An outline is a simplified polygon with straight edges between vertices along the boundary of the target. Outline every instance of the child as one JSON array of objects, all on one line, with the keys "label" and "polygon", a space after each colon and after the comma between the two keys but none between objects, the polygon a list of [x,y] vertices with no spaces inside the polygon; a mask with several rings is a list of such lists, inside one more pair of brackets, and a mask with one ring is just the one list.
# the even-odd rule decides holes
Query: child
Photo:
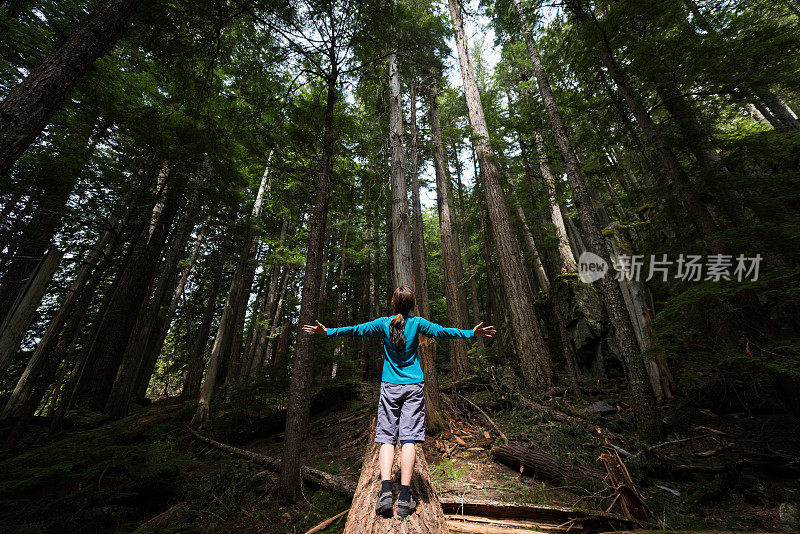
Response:
[{"label": "child", "polygon": [[425,442],[425,431],[424,377],[418,356],[418,333],[433,338],[471,338],[477,336],[491,337],[496,333],[493,326],[484,327],[482,322],[472,329],[446,328],[410,313],[416,308],[415,296],[409,286],[402,286],[395,289],[391,302],[391,306],[396,315],[392,317],[383,317],[370,322],[341,328],[327,328],[317,320],[315,325],[303,325],[303,331],[309,334],[325,334],[329,336],[361,336],[372,337],[383,336],[385,357],[383,366],[375,441],[381,444],[379,462],[382,484],[377,498],[376,513],[381,514],[392,510],[393,498],[390,478],[394,454],[394,447],[398,440],[401,444],[401,485],[397,510],[399,516],[404,519],[415,510],[417,504],[410,492],[410,484],[415,458],[414,442]]}]

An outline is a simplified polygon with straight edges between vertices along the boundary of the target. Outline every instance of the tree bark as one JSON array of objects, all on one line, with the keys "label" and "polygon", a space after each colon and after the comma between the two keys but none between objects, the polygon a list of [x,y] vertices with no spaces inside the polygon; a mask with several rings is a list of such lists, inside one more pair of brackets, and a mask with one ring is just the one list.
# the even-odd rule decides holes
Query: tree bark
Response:
[{"label": "tree bark", "polygon": [[[238,320],[238,309],[241,302],[243,293],[249,293],[252,283],[253,269],[251,265],[255,251],[254,246],[254,232],[251,226],[246,233],[241,254],[234,273],[209,360],[201,392],[197,410],[192,420],[192,425],[201,429],[210,419],[210,405],[214,390],[222,380],[220,371],[226,358],[236,357],[231,349]],[[253,221],[258,221],[262,213],[264,198],[268,182],[268,165],[262,177],[254,202],[251,214]]]},{"label": "tree bark", "polygon": [[[197,197],[195,192],[194,198],[189,202],[186,218],[175,228],[169,250],[162,264],[159,279],[152,297],[139,312],[139,316],[123,356],[105,406],[104,413],[116,418],[124,417],[128,412],[140,371],[150,366],[150,371],[147,375],[147,383],[153,370],[149,363],[149,358],[159,337],[163,322],[175,291],[178,264],[184,252],[193,224],[194,203]],[[155,358],[151,364],[154,368]]]},{"label": "tree bark", "polygon": [[25,79],[11,90],[0,104],[0,181],[4,178],[12,166],[48,123],[51,117],[60,107],[78,81],[93,64],[95,60],[106,52],[115,38],[119,35],[140,4],[142,0],[106,0],[98,6],[82,21],[76,26],[65,42],[46,57],[43,62],[31,71]]},{"label": "tree bark", "polygon": [[525,382],[531,388],[543,392],[550,388],[554,378],[550,353],[539,327],[538,317],[534,308],[531,291],[525,272],[520,260],[520,249],[510,221],[510,215],[500,181],[500,176],[489,141],[489,136],[472,63],[467,44],[458,0],[447,0],[456,30],[456,41],[470,120],[474,135],[472,141],[479,158],[482,178],[493,236],[499,259],[502,283],[510,311],[513,338]]},{"label": "tree bark", "polygon": [[181,396],[190,401],[200,396],[201,386],[205,364],[204,357],[215,312],[221,283],[221,274],[215,273],[209,292],[200,326],[196,334],[183,385]]},{"label": "tree bark", "polygon": [[[428,466],[421,443],[415,444],[416,458],[411,481],[411,490],[418,503],[416,511],[403,521],[396,519],[396,499],[391,517],[377,516],[375,512],[375,499],[381,484],[380,474],[378,462],[380,446],[371,439],[374,432],[374,425],[368,434],[370,438],[365,452],[365,459],[344,529],[343,534],[439,534],[448,532],[440,501],[433,486]],[[395,495],[399,490],[400,447],[396,447],[392,477]]]},{"label": "tree bark", "polygon": [[608,248],[601,231],[586,185],[586,180],[570,141],[548,79],[519,0],[513,0],[522,24],[527,46],[547,114],[559,151],[565,164],[565,169],[578,213],[591,250],[603,258],[611,271],[598,281],[609,317],[613,325],[615,338],[628,379],[628,386],[640,436],[649,441],[657,441],[663,434],[661,419],[653,392],[649,385],[634,332],[619,285],[612,275],[613,269]]},{"label": "tree bark", "polygon": [[[445,293],[448,316],[448,323],[451,327],[466,328],[466,312],[461,306],[463,301],[459,294],[461,283],[458,267],[461,263],[461,259],[456,250],[455,243],[457,236],[452,220],[453,215],[449,198],[449,179],[445,161],[441,130],[438,100],[438,89],[436,83],[432,82],[430,88],[430,112],[431,134],[434,150],[434,162],[437,190],[437,200],[440,226]],[[460,340],[450,340],[450,359],[451,373],[455,379],[467,375],[469,363],[464,342]]]},{"label": "tree bark", "polygon": [[410,124],[410,170],[412,186],[412,206],[413,256],[414,260],[412,264],[416,289],[415,293],[422,317],[430,320],[430,310],[427,283],[425,253],[424,236],[420,196],[420,185],[418,167],[416,104],[416,78],[412,77],[410,84],[411,117]]},{"label": "tree bark", "polygon": [[[327,77],[327,97],[325,111],[325,128],[323,142],[322,165],[316,189],[316,196],[310,225],[308,246],[299,317],[299,324],[313,324],[317,316],[319,301],[319,291],[322,275],[322,264],[334,155],[334,109],[337,99],[337,87],[338,73],[334,47],[330,49],[332,70]],[[311,335],[299,331],[293,361],[287,409],[287,421],[283,451],[283,462],[280,475],[280,491],[287,500],[294,500],[300,476],[300,445],[306,434],[309,422],[309,403],[313,362],[314,340]]]},{"label": "tree bark", "polygon": [[405,285],[414,286],[414,281],[412,262],[411,231],[409,218],[408,199],[405,171],[405,162],[403,132],[403,121],[401,97],[401,89],[395,51],[389,55],[389,99],[391,166],[392,228],[393,267],[394,277],[394,285],[399,286]]}]

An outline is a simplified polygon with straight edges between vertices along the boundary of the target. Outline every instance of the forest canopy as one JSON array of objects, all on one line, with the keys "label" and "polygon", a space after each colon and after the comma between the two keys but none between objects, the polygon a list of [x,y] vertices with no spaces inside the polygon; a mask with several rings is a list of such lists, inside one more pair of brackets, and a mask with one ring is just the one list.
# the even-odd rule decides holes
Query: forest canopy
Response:
[{"label": "forest canopy", "polygon": [[[245,446],[257,437],[280,436],[265,453],[279,460],[265,502],[297,503],[314,453],[362,437],[372,419],[358,419],[359,433],[330,446],[313,430],[321,417],[376,405],[384,354],[380,339],[316,337],[303,332],[302,325],[348,326],[394,315],[389,299],[397,286],[409,285],[416,295],[415,315],[459,330],[493,324],[498,333],[492,338],[419,340],[419,358],[425,373],[426,475],[446,472],[442,443],[467,416],[494,438],[524,442],[567,460],[602,468],[595,454],[612,443],[624,452],[648,451],[630,471],[654,488],[672,444],[699,439],[696,432],[734,414],[734,434],[778,426],[783,438],[754,434],[796,479],[800,391],[800,2],[769,0],[396,0],[392,2],[341,0],[68,0],[1,0],[0,5],[0,437],[8,474],[0,479],[0,508],[14,529],[35,523],[45,532],[75,520],[76,530],[131,529],[195,494],[183,487],[151,509],[88,498],[88,512],[67,512],[67,500],[43,514],[14,512],[18,484],[74,488],[80,483],[51,472],[35,483],[30,456],[61,440],[88,440],[145,410],[174,405],[173,427]],[[798,488],[787,482],[753,505],[771,509],[771,519],[718,519],[717,528],[799,528],[778,505],[799,500]],[[590,435],[592,454],[574,453],[579,444],[534,434],[537,422],[518,419],[520,412],[548,420],[566,436],[589,421],[611,434]],[[731,480],[707,470],[720,490],[704,493],[691,515],[662,519],[661,528],[694,528]],[[165,438],[179,472],[200,456],[174,436]],[[652,520],[698,492],[685,489],[652,506]],[[277,529],[310,528],[293,507]],[[214,512],[224,532],[240,513]],[[592,509],[615,504],[598,493],[586,498]],[[489,457],[491,446],[479,443],[469,450]],[[748,496],[755,483],[727,490]],[[718,451],[744,451],[727,441]],[[751,465],[729,456],[727,467]],[[610,412],[585,411],[601,402]],[[190,514],[186,529],[203,520]]]}]

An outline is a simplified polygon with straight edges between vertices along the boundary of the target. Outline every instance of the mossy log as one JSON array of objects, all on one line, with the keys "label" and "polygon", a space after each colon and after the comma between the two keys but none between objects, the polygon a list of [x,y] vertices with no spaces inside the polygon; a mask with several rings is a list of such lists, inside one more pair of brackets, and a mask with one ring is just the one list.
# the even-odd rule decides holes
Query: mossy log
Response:
[{"label": "mossy log", "polygon": [[392,476],[395,499],[392,515],[378,516],[375,511],[377,494],[380,487],[380,475],[378,462],[380,445],[374,442],[374,423],[368,436],[369,442],[367,446],[362,470],[344,530],[344,534],[389,534],[393,533],[414,534],[439,534],[448,532],[447,525],[439,499],[432,484],[429,467],[421,444],[416,443],[416,460],[411,483],[412,493],[418,504],[415,512],[404,521],[396,516],[397,496],[399,492],[400,466],[400,447],[396,447]]}]

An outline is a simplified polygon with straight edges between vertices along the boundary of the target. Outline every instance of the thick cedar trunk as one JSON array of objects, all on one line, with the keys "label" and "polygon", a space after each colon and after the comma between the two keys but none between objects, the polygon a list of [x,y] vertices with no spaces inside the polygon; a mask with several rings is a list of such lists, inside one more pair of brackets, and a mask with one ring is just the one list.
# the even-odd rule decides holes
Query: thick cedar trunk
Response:
[{"label": "thick cedar trunk", "polygon": [[520,260],[520,249],[510,221],[510,215],[501,186],[500,176],[489,141],[489,134],[483,112],[474,71],[468,49],[458,0],[449,0],[448,3],[456,31],[456,41],[470,120],[474,134],[473,142],[480,161],[482,178],[492,231],[500,265],[500,275],[510,311],[513,338],[525,382],[529,387],[542,392],[550,388],[554,379],[550,354],[541,331],[524,268]]},{"label": "thick cedar trunk", "polygon": [[[705,238],[718,232],[718,228],[706,206],[692,188],[688,177],[675,154],[668,145],[662,133],[648,112],[638,99],[633,89],[619,67],[605,41],[600,38],[598,45],[600,59],[610,75],[654,149],[662,166],[678,190],[678,195],[690,219],[701,237]],[[579,1],[574,0],[568,2],[570,8],[582,26],[589,26],[590,18]],[[716,253],[724,252],[719,244],[709,248]]]},{"label": "thick cedar trunk", "polygon": [[[308,246],[300,307],[299,325],[313,324],[317,316],[319,301],[319,289],[322,277],[322,265],[334,153],[334,107],[337,100],[337,83],[338,75],[335,58],[331,58],[333,69],[327,79],[327,97],[325,111],[325,127],[322,151],[322,165],[316,189],[315,201],[310,225]],[[311,335],[299,332],[292,367],[287,409],[287,420],[280,478],[280,490],[284,497],[290,500],[294,499],[300,477],[301,455],[301,442],[306,435],[309,422],[309,406],[313,362],[314,340]]]},{"label": "thick cedar trunk", "polygon": [[[598,281],[613,329],[620,356],[627,375],[629,389],[640,435],[648,441],[657,441],[663,434],[660,414],[641,359],[639,348],[620,287],[611,272]],[[612,266],[609,251],[600,229],[586,185],[586,180],[570,141],[548,79],[519,0],[513,0],[522,23],[527,46],[547,114],[559,151],[563,159],[573,198],[591,251],[603,258],[607,265]]]},{"label": "thick cedar trunk", "polygon": [[410,84],[411,115],[410,124],[410,160],[409,173],[411,174],[412,198],[413,264],[412,262],[415,284],[415,293],[421,316],[430,320],[430,311],[427,284],[424,237],[421,208],[418,163],[417,136],[416,105],[416,79],[412,77]]},{"label": "thick cedar trunk", "polygon": [[48,55],[23,81],[11,90],[0,104],[0,181],[4,177],[14,163],[41,132],[52,116],[61,106],[77,82],[93,64],[96,59],[105,53],[140,4],[142,0],[105,0],[75,27],[65,42]]},{"label": "thick cedar trunk", "polygon": [[[457,238],[453,222],[452,204],[448,201],[449,193],[449,179],[444,154],[440,122],[438,99],[438,91],[435,81],[430,85],[430,112],[431,134],[434,150],[434,161],[437,191],[437,201],[439,213],[445,293],[449,327],[466,328],[466,314],[462,306],[464,299],[460,297],[461,279],[459,275],[461,260],[455,245]],[[466,375],[469,363],[464,342],[460,340],[450,340],[450,358],[451,372],[454,377],[462,377]]]},{"label": "thick cedar trunk", "polygon": [[401,90],[395,52],[389,55],[389,105],[390,127],[389,137],[391,153],[391,171],[392,225],[392,237],[394,284],[398,286],[406,285],[414,287],[414,279],[412,265],[411,233],[408,204],[408,197],[405,173],[405,162],[403,132],[403,121],[401,97]]},{"label": "thick cedar trunk", "polygon": [[[211,401],[215,387],[223,381],[223,375],[231,358],[236,358],[239,354],[233,354],[232,347],[236,328],[238,324],[238,314],[243,292],[249,294],[252,283],[253,271],[252,263],[255,251],[254,240],[254,230],[250,227],[246,232],[241,254],[234,272],[221,319],[218,327],[203,384],[197,410],[192,421],[193,426],[201,427],[209,421]],[[265,169],[252,209],[251,216],[256,222],[261,216],[268,174]]]},{"label": "thick cedar trunk", "polygon": [[192,400],[199,397],[205,364],[204,356],[205,354],[216,308],[219,291],[221,284],[221,275],[216,273],[213,280],[206,303],[200,326],[196,334],[183,386],[181,395],[188,400]]},{"label": "thick cedar trunk", "polygon": [[[380,444],[373,441],[374,425],[368,434],[369,441],[365,453],[365,459],[344,529],[343,534],[440,534],[448,532],[440,501],[433,486],[428,465],[421,444],[415,444],[416,458],[411,481],[411,491],[418,503],[416,511],[405,520],[396,517],[396,498],[392,515],[377,516],[375,511],[376,497],[381,484],[380,472],[378,463]],[[400,447],[396,447],[392,477],[395,496],[399,492],[400,464]]]}]

